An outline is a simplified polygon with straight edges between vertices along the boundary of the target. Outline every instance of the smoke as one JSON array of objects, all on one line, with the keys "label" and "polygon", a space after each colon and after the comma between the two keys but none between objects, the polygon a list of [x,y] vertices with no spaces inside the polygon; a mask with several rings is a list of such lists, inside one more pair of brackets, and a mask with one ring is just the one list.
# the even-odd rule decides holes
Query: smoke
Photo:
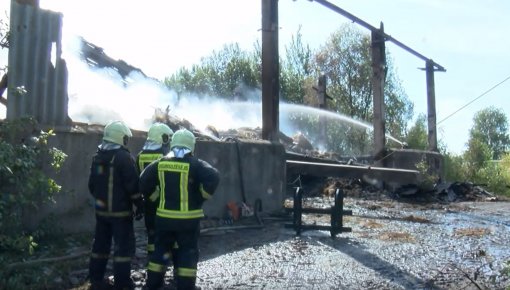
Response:
[{"label": "smoke", "polygon": [[[169,107],[171,115],[190,121],[196,128],[204,130],[209,124],[220,130],[243,127],[261,127],[261,106],[260,101],[230,101],[209,96],[196,96],[190,95],[179,98],[175,91],[169,89],[158,81],[153,79],[147,78],[138,72],[133,72],[124,79],[113,69],[102,69],[92,68],[80,58],[77,50],[66,54],[69,73],[68,89],[69,93],[69,115],[73,121],[86,123],[103,125],[114,120],[121,120],[127,123],[132,129],[146,130],[150,127],[155,110]],[[247,90],[242,93],[250,99],[260,99],[260,92]]]},{"label": "smoke", "polygon": [[[179,97],[176,92],[168,88],[158,81],[147,77],[138,72],[133,72],[123,79],[115,69],[98,69],[92,68],[79,57],[78,48],[71,53],[66,53],[69,75],[68,89],[69,93],[69,115],[73,121],[103,125],[114,120],[121,120],[127,123],[130,128],[147,131],[151,124],[154,114],[157,109],[165,110],[168,106],[170,115],[189,121],[198,129],[205,133],[207,126],[212,126],[221,131],[244,127],[253,128],[262,127],[262,116],[261,91],[239,86],[235,94],[243,97],[243,101],[233,100],[211,96],[188,95]],[[313,143],[315,148],[326,152],[328,148],[321,136],[317,121],[319,117],[325,118],[331,123],[341,124],[346,127],[344,134],[349,134],[350,130],[372,131],[372,125],[334,112],[326,111],[303,105],[280,103],[280,130],[288,136],[292,136],[299,132],[303,134]],[[395,138],[387,135],[389,139],[398,142]]]}]

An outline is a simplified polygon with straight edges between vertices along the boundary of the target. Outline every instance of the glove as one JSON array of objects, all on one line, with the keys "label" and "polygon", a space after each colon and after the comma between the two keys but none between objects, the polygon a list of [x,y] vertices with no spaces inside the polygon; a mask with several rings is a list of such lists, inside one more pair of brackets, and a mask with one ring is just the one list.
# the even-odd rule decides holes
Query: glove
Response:
[{"label": "glove", "polygon": [[137,206],[134,215],[135,220],[138,221],[142,219],[144,215],[144,207],[142,206]]}]

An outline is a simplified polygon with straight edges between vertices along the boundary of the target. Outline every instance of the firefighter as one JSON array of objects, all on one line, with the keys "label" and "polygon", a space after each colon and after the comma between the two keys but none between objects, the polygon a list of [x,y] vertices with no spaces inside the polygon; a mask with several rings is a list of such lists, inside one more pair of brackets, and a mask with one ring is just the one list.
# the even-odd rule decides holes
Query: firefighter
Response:
[{"label": "firefighter", "polygon": [[149,196],[158,185],[160,189],[160,196],[156,214],[155,224],[156,230],[155,251],[150,260],[147,271],[147,289],[157,289],[162,285],[166,267],[170,259],[167,254],[175,241],[178,245],[175,277],[177,289],[195,289],[197,268],[199,256],[198,247],[198,241],[200,226],[200,219],[204,217],[202,206],[203,202],[211,197],[219,184],[219,172],[208,163],[194,156],[195,140],[194,134],[184,128],[175,132],[172,137],[170,153],[166,156],[145,168],[140,177],[140,191],[145,196]]},{"label": "firefighter", "polygon": [[[137,162],[139,173],[152,162],[168,154],[170,150],[170,139],[173,134],[173,132],[170,127],[163,123],[153,123],[149,129],[147,139],[142,149],[137,156]],[[151,255],[154,250],[154,243],[155,235],[154,222],[157,202],[159,198],[159,191],[156,189],[145,201],[145,213],[144,220],[147,232],[147,258]]]},{"label": "firefighter", "polygon": [[141,219],[143,215],[143,199],[138,190],[139,177],[135,161],[126,146],[132,134],[129,128],[121,121],[115,121],[105,125],[103,140],[92,160],[88,185],[89,190],[95,201],[95,212],[96,220],[95,233],[89,265],[89,277],[91,284],[91,289],[101,289],[107,286],[103,281],[113,238],[114,244],[113,260],[114,276],[114,289],[133,289],[133,284],[130,277],[131,261],[135,251],[135,242],[133,222],[133,203],[136,207],[135,214],[135,219]]}]

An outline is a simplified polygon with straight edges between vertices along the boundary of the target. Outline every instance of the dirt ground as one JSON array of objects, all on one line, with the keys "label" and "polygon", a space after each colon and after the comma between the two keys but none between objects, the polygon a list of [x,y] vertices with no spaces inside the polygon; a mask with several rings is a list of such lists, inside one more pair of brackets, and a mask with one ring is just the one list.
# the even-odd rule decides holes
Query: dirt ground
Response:
[{"label": "dirt ground", "polygon": [[[306,230],[299,237],[294,229],[288,226],[291,222],[291,215],[264,216],[262,228],[255,228],[258,224],[254,218],[246,218],[230,226],[222,226],[222,230],[205,230],[201,236],[200,245],[201,254],[197,284],[204,289],[505,289],[510,287],[510,250],[507,245],[510,238],[510,202],[465,202],[445,204],[431,203],[414,203],[390,199],[368,199],[347,197],[344,208],[353,210],[353,215],[344,217],[344,226],[352,228],[352,232],[344,232],[332,238],[328,231]],[[330,225],[330,215],[304,214],[304,223]],[[333,199],[325,197],[306,198],[305,206],[314,207],[328,207],[333,203]],[[144,284],[143,247],[139,247],[139,268],[134,271],[135,279],[140,288]],[[171,268],[167,276],[167,288],[171,289]],[[244,226],[254,226],[250,229],[240,229]]]},{"label": "dirt ground", "polygon": [[[347,197],[344,208],[353,210],[353,215],[345,218],[344,226],[350,227],[353,231],[340,234],[333,239],[327,231],[308,230],[297,236],[295,230],[284,227],[290,220],[266,217],[263,229],[216,232],[204,235],[201,240],[201,257],[198,284],[207,289],[507,289],[510,285],[510,250],[508,243],[510,236],[510,202],[466,202],[451,204],[415,204],[392,200],[366,200]],[[304,220],[310,224],[330,224],[330,219],[328,215],[307,214]],[[323,206],[329,202],[323,198],[313,198],[307,201],[314,207]]]},{"label": "dirt ground", "polygon": [[[416,202],[416,199],[398,199],[381,196],[375,197],[347,196],[343,208],[352,210],[352,216],[344,216],[344,227],[350,227],[353,231],[341,233],[333,239],[328,231],[306,230],[298,236],[293,228],[288,226],[292,221],[292,213],[286,212],[276,215],[263,215],[261,224],[253,217],[245,218],[231,225],[220,225],[215,229],[210,228],[204,229],[200,239],[200,258],[197,283],[203,289],[509,289],[510,285],[510,202],[477,202],[431,203]],[[137,232],[137,251],[132,276],[139,290],[145,283],[145,238],[143,228],[139,226]],[[305,198],[306,207],[329,207],[334,203],[331,197],[316,196]],[[312,214],[303,214],[304,223],[330,225],[330,215]],[[75,271],[75,286],[66,289],[85,289],[86,264],[83,269]],[[172,289],[171,266],[167,272],[165,289]]]}]

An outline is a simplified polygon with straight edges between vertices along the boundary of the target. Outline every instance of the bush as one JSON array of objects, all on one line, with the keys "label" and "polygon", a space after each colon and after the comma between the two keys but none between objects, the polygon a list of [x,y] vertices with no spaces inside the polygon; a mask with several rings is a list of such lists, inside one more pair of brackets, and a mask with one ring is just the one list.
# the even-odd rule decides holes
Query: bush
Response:
[{"label": "bush", "polygon": [[[23,216],[24,212],[37,209],[41,203],[54,202],[54,195],[60,191],[60,186],[45,174],[43,167],[49,164],[53,170],[58,171],[65,160],[66,156],[62,151],[48,146],[48,138],[53,135],[53,131],[45,132],[35,130],[37,124],[32,118],[26,118],[13,121],[4,121],[0,123],[0,252],[7,251],[13,251],[31,254],[36,244],[34,233],[28,233],[23,226]],[[37,236],[45,234],[38,231]]]},{"label": "bush", "polygon": [[501,160],[492,160],[488,157],[484,159],[480,158],[476,163],[466,159],[466,153],[462,156],[453,155],[447,152],[444,156],[444,166],[445,180],[450,181],[471,182],[477,184],[483,184],[487,190],[497,195],[507,196],[510,197],[510,154],[504,154]]}]

